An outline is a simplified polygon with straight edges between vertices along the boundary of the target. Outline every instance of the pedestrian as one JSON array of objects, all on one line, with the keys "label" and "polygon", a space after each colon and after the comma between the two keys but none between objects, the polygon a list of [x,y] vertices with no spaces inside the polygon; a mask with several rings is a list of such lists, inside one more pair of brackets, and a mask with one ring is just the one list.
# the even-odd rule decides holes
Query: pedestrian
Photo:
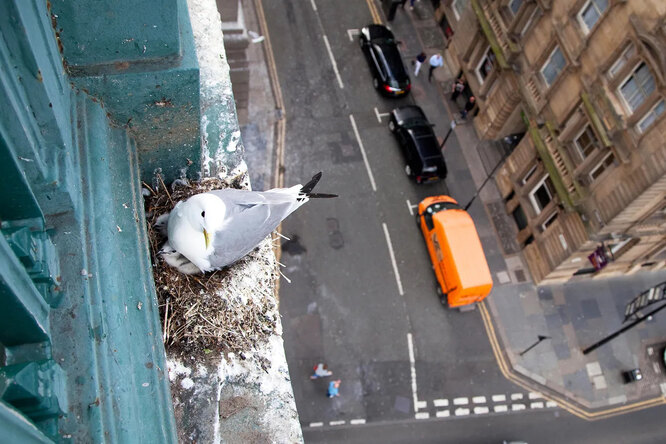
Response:
[{"label": "pedestrian", "polygon": [[441,54],[437,53],[430,57],[429,62],[430,67],[429,69],[429,73],[428,80],[430,83],[433,73],[433,71],[437,68],[443,66],[443,58]]},{"label": "pedestrian", "polygon": [[332,372],[328,370],[327,364],[323,363],[319,363],[314,366],[314,374],[310,376],[310,379],[316,379],[322,377],[326,377],[332,375]]},{"label": "pedestrian", "polygon": [[462,119],[466,119],[468,114],[475,106],[476,105],[474,96],[470,96],[461,112],[461,117]]},{"label": "pedestrian", "polygon": [[331,398],[340,396],[339,395],[339,388],[341,381],[342,380],[333,380],[335,381],[330,381],[327,392],[327,397]]},{"label": "pedestrian", "polygon": [[427,57],[425,53],[426,52],[422,52],[418,54],[413,62],[414,67],[415,66],[414,72],[414,76],[417,77],[420,70],[422,65],[425,61]]},{"label": "pedestrian", "polygon": [[451,101],[455,102],[457,98],[465,88],[465,84],[463,80],[459,78],[458,79],[457,78],[452,86]]}]

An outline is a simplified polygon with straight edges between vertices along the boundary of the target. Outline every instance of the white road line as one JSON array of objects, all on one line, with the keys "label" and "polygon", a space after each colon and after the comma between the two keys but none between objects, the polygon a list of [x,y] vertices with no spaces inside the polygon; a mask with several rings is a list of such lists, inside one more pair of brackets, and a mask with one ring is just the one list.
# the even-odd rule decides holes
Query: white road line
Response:
[{"label": "white road line", "polygon": [[530,404],[530,408],[535,409],[541,409],[544,407],[544,403],[542,402],[533,402]]},{"label": "white road line", "polygon": [[659,363],[655,362],[653,364],[653,368],[656,374],[657,372],[657,374],[661,373],[661,369]]},{"label": "white road line", "polygon": [[512,394],[511,395],[511,400],[519,400],[523,399],[523,394],[521,393],[514,393]]},{"label": "white road line", "polygon": [[469,415],[470,411],[468,408],[459,408],[455,410],[454,414],[457,416],[462,416]]},{"label": "white road line", "polygon": [[340,89],[344,89],[344,85],[340,76],[330,45],[328,39],[326,35],[323,36],[323,37],[325,45],[327,49],[335,74],[339,84]]},{"label": "white road line", "polygon": [[362,141],[354,118],[352,114],[350,114],[350,119],[355,135],[357,139],[357,142],[361,151],[362,155],[366,168],[371,184],[373,191],[377,192],[377,187],[372,173]]},{"label": "white road line", "polygon": [[374,109],[377,119],[379,123],[382,123],[381,117],[385,116],[389,116],[391,114],[389,113],[379,113],[379,112],[377,108],[378,107],[374,107]]},{"label": "white road line", "polygon": [[310,422],[310,427],[319,427],[323,426],[323,422],[312,422],[311,424]]},{"label": "white road line", "polygon": [[390,257],[397,283],[399,292],[400,296],[404,295],[404,293],[398,268],[393,249],[390,237],[386,223],[382,223],[385,235],[389,250]]},{"label": "white road line", "polygon": [[353,42],[354,38],[353,36],[360,34],[360,33],[359,29],[355,28],[351,29],[348,29],[347,31],[349,39],[349,40]]},{"label": "white road line", "polygon": [[542,395],[540,393],[534,392],[530,392],[528,395],[529,399],[531,400],[538,399],[542,398]]},{"label": "white road line", "polygon": [[311,0],[311,4],[313,9],[315,12],[317,11],[317,7],[315,3],[315,0]]},{"label": "white road line", "polygon": [[343,425],[347,422],[344,420],[339,420],[337,421],[331,421],[329,424],[332,426]]},{"label": "white road line", "polygon": [[407,336],[408,344],[408,348],[410,363],[411,381],[413,396],[413,402],[416,413],[419,405],[417,394],[417,387],[415,367],[414,348],[413,350],[412,334],[408,332]]},{"label": "white road line", "polygon": [[493,395],[492,397],[492,401],[495,402],[505,402],[506,400],[506,395],[502,394],[498,394],[500,395]]},{"label": "white road line", "polygon": [[524,410],[526,408],[524,404],[513,404],[511,407],[512,410],[515,411]]},{"label": "white road line", "polygon": [[435,407],[448,407],[449,403],[448,399],[435,399],[433,402]]},{"label": "white road line", "polygon": [[489,408],[484,406],[482,407],[474,407],[474,413],[477,414],[485,414],[489,413]]},{"label": "white road line", "polygon": [[425,409],[427,406],[427,401],[417,401],[417,410]]},{"label": "white road line", "polygon": [[413,209],[414,205],[412,205],[408,198],[406,201],[408,208],[409,211],[411,216],[414,216]]},{"label": "white road line", "polygon": [[436,413],[436,417],[449,417],[450,415],[450,411],[448,410],[445,410],[441,411],[437,411]]},{"label": "white road line", "polygon": [[481,404],[486,403],[486,397],[484,396],[476,396],[472,398],[472,402],[476,404]]},{"label": "white road line", "polygon": [[469,403],[469,399],[466,397],[458,397],[453,400],[453,404],[456,405],[465,405]]},{"label": "white road line", "polygon": [[546,407],[550,408],[554,408],[558,406],[556,402],[552,401],[547,401],[546,403]]},{"label": "white road line", "polygon": [[509,408],[505,405],[497,405],[495,406],[494,407],[494,411],[499,413],[500,412],[506,412],[508,409]]},{"label": "white road line", "polygon": [[352,419],[350,422],[350,424],[354,425],[365,424],[366,422],[366,420],[364,419]]},{"label": "white road line", "polygon": [[430,416],[431,415],[427,412],[421,412],[419,413],[415,413],[415,419],[428,419]]}]

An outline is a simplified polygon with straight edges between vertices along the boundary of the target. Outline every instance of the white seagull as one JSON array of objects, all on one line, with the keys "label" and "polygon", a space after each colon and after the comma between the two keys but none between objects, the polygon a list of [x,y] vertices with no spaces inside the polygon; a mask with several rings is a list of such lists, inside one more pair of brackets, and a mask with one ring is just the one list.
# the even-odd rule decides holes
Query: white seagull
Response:
[{"label": "white seagull", "polygon": [[[168,216],[166,231],[169,239],[159,252],[168,264],[183,273],[194,274],[219,269],[235,262],[251,251],[279,225],[281,221],[311,198],[337,197],[333,194],[317,194],[311,192],[321,177],[321,172],[315,175],[305,186],[298,185],[288,188],[277,188],[262,192],[233,189],[221,189],[195,195],[184,201],[178,202]],[[160,222],[158,218],[158,225],[162,224],[166,214]]]}]

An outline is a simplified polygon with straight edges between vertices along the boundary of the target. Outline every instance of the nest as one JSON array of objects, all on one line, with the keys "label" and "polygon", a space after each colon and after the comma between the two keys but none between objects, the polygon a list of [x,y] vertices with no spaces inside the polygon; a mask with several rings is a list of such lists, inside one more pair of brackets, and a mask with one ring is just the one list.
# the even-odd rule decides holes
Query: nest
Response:
[{"label": "nest", "polygon": [[209,178],[199,182],[175,181],[170,192],[158,176],[158,186],[151,187],[144,183],[147,193],[145,198],[147,226],[151,249],[154,279],[163,329],[163,340],[168,353],[179,355],[208,354],[212,352],[234,353],[243,358],[246,352],[256,349],[272,335],[276,334],[278,310],[273,292],[279,275],[275,258],[270,252],[273,246],[270,238],[241,260],[221,270],[197,275],[185,275],[167,265],[157,253],[166,239],[154,226],[158,217],[172,209],[177,202],[199,193],[231,186],[240,187],[239,183],[229,184],[219,179]]}]

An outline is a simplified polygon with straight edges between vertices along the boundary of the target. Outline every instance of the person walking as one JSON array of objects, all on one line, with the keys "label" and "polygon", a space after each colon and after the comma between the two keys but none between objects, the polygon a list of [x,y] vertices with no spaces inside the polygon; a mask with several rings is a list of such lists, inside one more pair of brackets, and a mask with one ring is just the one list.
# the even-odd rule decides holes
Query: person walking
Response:
[{"label": "person walking", "polygon": [[444,64],[442,55],[438,53],[437,53],[430,57],[429,62],[430,67],[429,68],[429,73],[428,80],[430,83],[433,73],[433,72],[436,68],[440,67]]},{"label": "person walking", "polygon": [[323,377],[331,376],[332,372],[328,370],[327,365],[324,363],[318,363],[318,364],[314,366],[314,374],[310,376],[310,379],[315,379]]},{"label": "person walking", "polygon": [[465,88],[465,84],[463,80],[459,78],[457,79],[456,79],[452,87],[452,91],[450,99],[455,102],[457,98]]},{"label": "person walking", "polygon": [[461,117],[462,119],[466,119],[468,114],[476,105],[475,100],[476,100],[474,96],[470,96],[461,112]]},{"label": "person walking", "polygon": [[422,65],[425,61],[427,56],[426,56],[425,52],[422,52],[418,54],[413,62],[413,64],[415,67],[414,72],[414,76],[416,77],[420,71]]},{"label": "person walking", "polygon": [[342,380],[333,380],[335,381],[330,381],[327,392],[327,397],[331,398],[340,396],[339,395],[339,388],[341,381]]}]

